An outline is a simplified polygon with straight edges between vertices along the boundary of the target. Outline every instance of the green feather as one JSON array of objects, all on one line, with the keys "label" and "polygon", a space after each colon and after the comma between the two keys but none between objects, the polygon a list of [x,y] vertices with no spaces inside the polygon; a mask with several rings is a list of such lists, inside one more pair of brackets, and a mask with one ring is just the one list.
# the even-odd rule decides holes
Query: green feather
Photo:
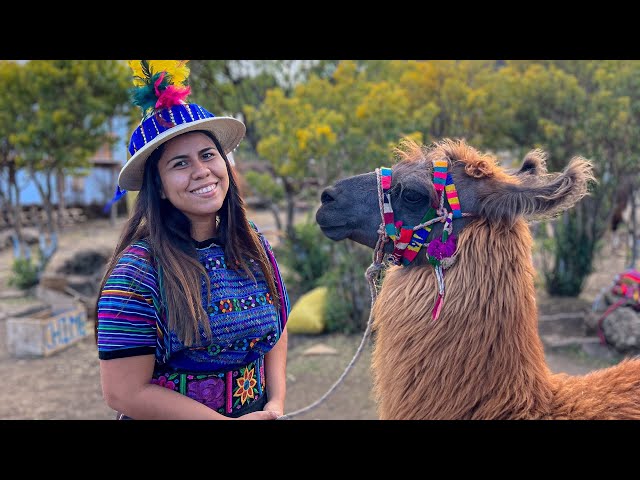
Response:
[{"label": "green feather", "polygon": [[[144,84],[140,86],[135,86],[129,89],[129,93],[132,103],[141,109],[144,117],[149,116],[155,109],[157,99],[155,83],[163,72],[154,73],[151,68],[147,60],[141,60],[140,64],[143,75],[143,77],[137,75],[133,78]],[[172,84],[172,76],[166,73],[157,88],[161,92]]]}]

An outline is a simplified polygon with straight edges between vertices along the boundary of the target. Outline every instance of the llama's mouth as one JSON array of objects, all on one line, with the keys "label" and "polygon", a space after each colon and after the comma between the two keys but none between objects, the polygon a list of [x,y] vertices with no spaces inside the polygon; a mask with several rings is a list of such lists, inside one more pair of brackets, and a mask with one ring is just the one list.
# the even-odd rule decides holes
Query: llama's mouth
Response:
[{"label": "llama's mouth", "polygon": [[325,236],[332,240],[337,241],[347,238],[351,232],[351,230],[345,222],[335,221],[332,214],[332,210],[325,204],[318,209],[316,213],[316,222]]},{"label": "llama's mouth", "polygon": [[344,239],[348,237],[352,230],[345,225],[335,226],[326,226],[320,225],[321,230],[325,236],[326,236],[330,239],[335,241],[339,241]]}]

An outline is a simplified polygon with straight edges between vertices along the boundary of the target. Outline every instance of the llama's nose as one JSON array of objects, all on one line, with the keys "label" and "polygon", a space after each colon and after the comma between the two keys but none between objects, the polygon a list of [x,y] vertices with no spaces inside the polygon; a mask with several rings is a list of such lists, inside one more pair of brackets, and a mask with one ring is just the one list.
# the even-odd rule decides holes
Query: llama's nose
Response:
[{"label": "llama's nose", "polygon": [[335,201],[337,194],[336,189],[333,187],[329,187],[325,189],[324,189],[321,195],[321,203],[324,204],[334,201]]}]

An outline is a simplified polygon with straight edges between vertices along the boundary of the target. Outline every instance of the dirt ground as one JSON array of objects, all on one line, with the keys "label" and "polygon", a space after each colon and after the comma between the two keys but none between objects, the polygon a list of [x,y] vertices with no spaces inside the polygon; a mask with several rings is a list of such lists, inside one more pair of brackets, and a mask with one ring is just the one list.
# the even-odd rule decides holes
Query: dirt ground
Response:
[{"label": "dirt ground", "polygon": [[[0,389],[0,419],[13,420],[41,419],[62,420],[111,420],[115,413],[104,404],[101,394],[97,353],[92,337],[88,337],[48,357],[26,358],[13,358],[7,353],[5,342],[0,341],[0,369],[3,373],[4,388]],[[286,414],[291,414],[291,420],[376,420],[375,405],[371,396],[371,378],[369,370],[372,341],[367,341],[359,357],[344,379],[327,398],[318,403],[343,373],[357,350],[362,339],[361,335],[289,335]],[[60,247],[49,268],[53,270],[77,251],[89,248],[113,248],[121,226],[121,221],[113,228],[106,220],[88,223],[70,229],[61,236]],[[581,298],[561,302],[541,296],[540,301],[541,312],[553,313],[559,311],[584,310],[604,286],[609,285],[613,275],[624,267],[624,258],[620,256],[601,255],[606,259],[596,265],[596,271],[588,280]],[[577,348],[546,348],[547,361],[552,371],[580,375],[615,363],[621,359],[613,354],[605,347],[600,351],[593,351],[591,355]],[[0,251],[0,291],[9,291],[6,282],[10,269],[11,251]],[[256,212],[251,217],[273,243],[278,242],[273,232],[263,225],[270,225],[269,213],[262,216]],[[25,299],[0,299],[0,311],[20,308]],[[335,350],[335,354],[308,354],[307,349],[324,345]],[[0,340],[6,338],[5,313],[0,319]]]}]

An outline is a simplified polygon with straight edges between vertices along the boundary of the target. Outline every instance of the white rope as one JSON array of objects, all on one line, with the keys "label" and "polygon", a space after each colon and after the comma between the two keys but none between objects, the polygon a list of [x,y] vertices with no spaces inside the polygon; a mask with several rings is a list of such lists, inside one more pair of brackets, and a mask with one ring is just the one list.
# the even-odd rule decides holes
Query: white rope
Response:
[{"label": "white rope", "polygon": [[366,270],[365,277],[369,284],[371,300],[371,308],[366,328],[361,341],[353,357],[339,378],[329,389],[325,394],[316,401],[308,406],[278,417],[277,420],[286,420],[315,408],[333,393],[337,387],[343,380],[351,369],[360,355],[366,342],[370,335],[373,321],[373,308],[377,295],[376,281],[384,265],[380,260],[381,256],[380,254],[386,241],[386,234],[384,234],[384,224],[382,224],[377,243],[373,255],[374,259],[372,263]]}]

